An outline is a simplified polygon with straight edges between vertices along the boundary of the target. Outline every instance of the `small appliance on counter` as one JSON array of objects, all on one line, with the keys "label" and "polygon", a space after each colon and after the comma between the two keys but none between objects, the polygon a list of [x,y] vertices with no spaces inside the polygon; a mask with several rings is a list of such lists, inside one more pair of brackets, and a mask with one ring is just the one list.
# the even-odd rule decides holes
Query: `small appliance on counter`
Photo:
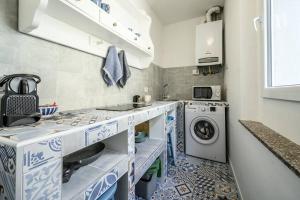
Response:
[{"label": "small appliance on counter", "polygon": [[144,97],[144,101],[147,105],[148,104],[151,102],[152,98],[152,96],[150,95],[145,95]]},{"label": "small appliance on counter", "polygon": [[41,116],[38,109],[39,102],[39,98],[37,94],[37,85],[41,80],[39,76],[30,74],[15,74],[4,76],[0,81],[0,87],[3,87],[3,90],[0,94],[1,103],[0,112],[0,127],[6,126],[7,127],[23,125],[31,124],[36,122],[40,120]]},{"label": "small appliance on counter", "polygon": [[133,103],[137,103],[141,102],[141,96],[139,95],[134,95],[133,98]]},{"label": "small appliance on counter", "polygon": [[221,101],[221,86],[219,85],[215,85],[217,86],[194,86],[193,89],[193,100],[197,100],[214,101]]}]

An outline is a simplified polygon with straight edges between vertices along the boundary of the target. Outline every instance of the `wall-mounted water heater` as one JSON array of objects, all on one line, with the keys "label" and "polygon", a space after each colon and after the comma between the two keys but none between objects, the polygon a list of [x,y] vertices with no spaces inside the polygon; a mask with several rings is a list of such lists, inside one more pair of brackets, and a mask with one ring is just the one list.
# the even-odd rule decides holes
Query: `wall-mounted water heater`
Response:
[{"label": "wall-mounted water heater", "polygon": [[197,24],[196,31],[196,65],[199,66],[203,66],[222,65],[223,63],[223,23],[222,19],[217,21],[210,21],[206,23],[198,25]]}]

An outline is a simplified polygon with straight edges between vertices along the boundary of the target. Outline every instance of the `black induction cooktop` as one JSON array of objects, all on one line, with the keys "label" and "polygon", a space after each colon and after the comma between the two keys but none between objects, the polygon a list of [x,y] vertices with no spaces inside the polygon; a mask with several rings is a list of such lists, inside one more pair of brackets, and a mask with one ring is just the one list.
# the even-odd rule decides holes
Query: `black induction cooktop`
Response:
[{"label": "black induction cooktop", "polygon": [[151,104],[141,103],[135,103],[131,104],[126,104],[114,106],[104,107],[96,108],[96,110],[100,110],[113,111],[128,111],[133,110],[139,108],[148,107],[146,106],[151,106]]}]

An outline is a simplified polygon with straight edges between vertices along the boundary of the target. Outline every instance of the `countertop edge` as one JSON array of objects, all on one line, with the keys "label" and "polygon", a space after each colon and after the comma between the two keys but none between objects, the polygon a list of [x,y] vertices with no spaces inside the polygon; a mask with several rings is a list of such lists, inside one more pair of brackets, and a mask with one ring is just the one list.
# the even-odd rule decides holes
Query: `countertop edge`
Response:
[{"label": "countertop edge", "polygon": [[[115,120],[121,120],[130,116],[133,116],[138,115],[142,113],[145,113],[152,109],[171,106],[175,105],[179,102],[177,101],[164,102],[163,101],[163,104],[157,104],[157,105],[154,103],[162,103],[159,101],[154,101],[152,105],[152,106],[145,107],[141,109],[138,109],[133,112],[125,113],[122,115],[111,117],[110,119],[106,119],[102,121],[99,121],[93,124],[88,124],[70,128],[65,130],[60,131],[52,134],[38,135],[38,136],[23,140],[19,141],[11,139],[12,136],[7,137],[5,136],[0,136],[0,143],[2,142],[6,144],[10,144],[13,146],[22,146],[48,139],[56,137],[61,137],[67,134],[72,134],[72,133],[82,129],[82,130],[90,128],[94,126],[103,125]],[[89,110],[89,108],[85,108],[87,109],[81,109],[84,110]],[[80,109],[78,110],[73,110],[74,111],[80,111]],[[22,126],[21,126],[16,128],[22,128]],[[72,110],[68,110],[71,112]],[[4,129],[6,128],[8,127],[4,127]],[[64,111],[67,112],[69,111]],[[23,126],[26,127],[28,126]]]},{"label": "countertop edge", "polygon": [[[282,162],[299,177],[300,177],[300,146],[286,138],[280,134],[261,123],[259,122],[247,120],[239,120],[240,123],[256,138],[270,151]],[[293,161],[287,158],[287,157],[291,155],[296,158],[296,163],[294,159]],[[280,149],[280,147],[284,148],[284,146],[288,146],[289,152],[288,150],[284,151],[284,149]]]}]

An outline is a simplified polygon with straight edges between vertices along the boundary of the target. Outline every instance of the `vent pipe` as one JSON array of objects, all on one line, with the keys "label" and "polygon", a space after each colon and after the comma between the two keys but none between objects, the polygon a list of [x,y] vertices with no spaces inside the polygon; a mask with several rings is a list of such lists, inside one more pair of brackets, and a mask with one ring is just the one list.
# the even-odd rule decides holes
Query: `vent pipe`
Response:
[{"label": "vent pipe", "polygon": [[215,13],[220,14],[221,12],[221,7],[217,6],[216,6],[214,7],[213,7],[207,11],[206,16],[206,22],[211,22],[212,20],[212,14]]}]

